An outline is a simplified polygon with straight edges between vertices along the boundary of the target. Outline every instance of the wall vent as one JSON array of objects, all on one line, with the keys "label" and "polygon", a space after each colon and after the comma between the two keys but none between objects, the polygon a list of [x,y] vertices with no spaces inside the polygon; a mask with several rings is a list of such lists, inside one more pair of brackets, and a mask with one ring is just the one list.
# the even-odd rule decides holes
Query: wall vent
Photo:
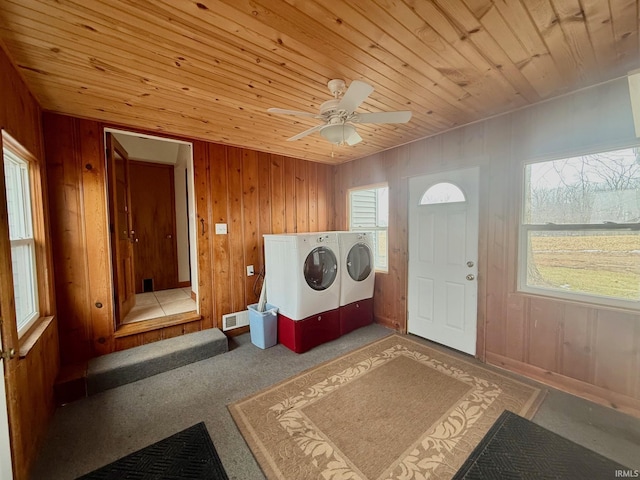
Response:
[{"label": "wall vent", "polygon": [[223,331],[224,331],[249,325],[249,313],[247,309],[243,311],[237,312],[223,315],[222,319],[223,323]]}]

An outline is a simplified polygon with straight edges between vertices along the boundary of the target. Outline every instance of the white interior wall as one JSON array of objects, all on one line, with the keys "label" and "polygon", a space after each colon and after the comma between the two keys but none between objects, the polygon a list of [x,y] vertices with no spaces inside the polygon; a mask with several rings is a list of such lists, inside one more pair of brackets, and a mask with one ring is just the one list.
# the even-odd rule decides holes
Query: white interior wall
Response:
[{"label": "white interior wall", "polygon": [[187,172],[187,166],[190,162],[191,152],[191,147],[188,145],[181,144],[178,146],[177,161],[174,168],[176,225],[177,263],[178,261],[178,282],[186,282],[190,281],[189,248],[187,200],[187,189],[185,180],[185,176]]},{"label": "white interior wall", "polygon": [[[197,225],[195,202],[195,189],[193,163],[193,144],[187,146],[188,153],[187,166],[188,211],[188,223],[189,239],[191,274],[191,288],[192,292],[198,295],[198,287],[199,283],[198,272]],[[199,301],[196,302],[199,310]]]},{"label": "white interior wall", "polygon": [[151,138],[147,138],[133,134],[114,133],[114,135],[126,150],[130,158],[138,160],[149,161],[156,163],[171,164],[175,164],[179,149],[183,144]]}]

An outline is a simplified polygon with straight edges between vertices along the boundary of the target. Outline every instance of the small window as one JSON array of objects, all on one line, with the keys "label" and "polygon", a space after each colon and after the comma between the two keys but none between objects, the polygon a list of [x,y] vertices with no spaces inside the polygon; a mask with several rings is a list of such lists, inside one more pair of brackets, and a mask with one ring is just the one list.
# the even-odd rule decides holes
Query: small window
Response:
[{"label": "small window", "polygon": [[456,185],[446,182],[442,182],[432,186],[425,192],[420,201],[420,205],[427,205],[466,202],[465,194]]},{"label": "small window", "polygon": [[349,231],[356,231],[373,232],[373,244],[374,264],[377,271],[388,272],[388,226],[389,204],[389,187],[385,186],[370,187],[350,190],[349,195]]},{"label": "small window", "polygon": [[26,332],[39,316],[38,295],[38,281],[37,277],[35,243],[33,228],[29,171],[29,163],[11,150],[6,148],[3,152],[11,251],[17,326],[19,336]]},{"label": "small window", "polygon": [[637,306],[640,299],[640,148],[623,149],[526,165],[523,209],[520,236],[519,287],[521,291],[544,294],[616,306]]}]

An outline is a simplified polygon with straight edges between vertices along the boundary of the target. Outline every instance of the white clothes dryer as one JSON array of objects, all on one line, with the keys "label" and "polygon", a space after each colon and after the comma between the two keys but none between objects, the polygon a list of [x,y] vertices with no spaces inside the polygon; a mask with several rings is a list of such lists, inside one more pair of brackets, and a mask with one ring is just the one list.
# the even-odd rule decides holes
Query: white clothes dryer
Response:
[{"label": "white clothes dryer", "polygon": [[375,275],[375,269],[373,251],[373,232],[338,232],[340,255],[341,282],[340,287],[340,326],[341,334],[347,333],[355,329],[371,323],[373,319],[373,302]]},{"label": "white clothes dryer", "polygon": [[265,276],[267,300],[269,304],[278,307],[278,334],[280,343],[299,353],[339,336],[339,304],[340,288],[339,249],[338,238],[335,232],[265,235]]}]

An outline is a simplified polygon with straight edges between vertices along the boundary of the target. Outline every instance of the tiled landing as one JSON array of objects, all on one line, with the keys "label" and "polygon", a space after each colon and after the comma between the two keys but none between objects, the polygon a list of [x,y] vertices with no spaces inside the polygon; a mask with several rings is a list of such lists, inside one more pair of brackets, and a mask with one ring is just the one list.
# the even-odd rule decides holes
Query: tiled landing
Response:
[{"label": "tiled landing", "polygon": [[136,294],[136,302],[134,307],[125,318],[122,324],[125,324],[167,316],[185,312],[196,311],[196,303],[191,297],[191,287],[181,288]]}]

